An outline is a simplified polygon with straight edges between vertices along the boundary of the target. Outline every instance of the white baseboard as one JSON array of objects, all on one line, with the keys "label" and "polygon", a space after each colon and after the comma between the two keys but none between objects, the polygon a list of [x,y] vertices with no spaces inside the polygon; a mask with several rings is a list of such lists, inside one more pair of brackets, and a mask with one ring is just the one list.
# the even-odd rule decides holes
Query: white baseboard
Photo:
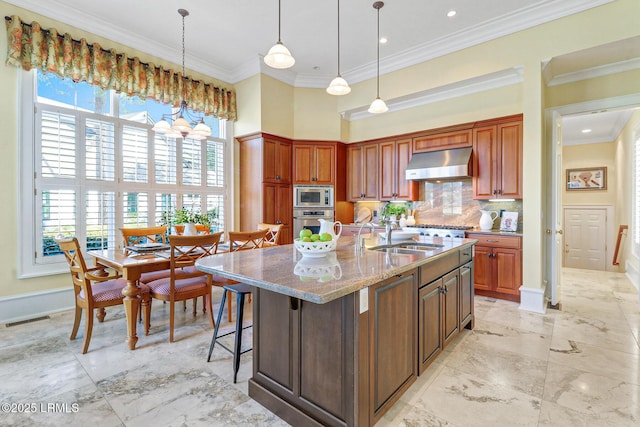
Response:
[{"label": "white baseboard", "polygon": [[634,264],[633,264],[626,260],[625,265],[625,273],[627,277],[636,289],[640,289],[640,273]]},{"label": "white baseboard", "polygon": [[0,324],[16,322],[44,316],[74,308],[74,293],[72,288],[63,288],[54,290],[32,293],[0,298]]},{"label": "white baseboard", "polygon": [[531,288],[522,286],[519,288],[521,299],[519,309],[533,312],[542,314],[546,314],[546,306],[545,289]]}]

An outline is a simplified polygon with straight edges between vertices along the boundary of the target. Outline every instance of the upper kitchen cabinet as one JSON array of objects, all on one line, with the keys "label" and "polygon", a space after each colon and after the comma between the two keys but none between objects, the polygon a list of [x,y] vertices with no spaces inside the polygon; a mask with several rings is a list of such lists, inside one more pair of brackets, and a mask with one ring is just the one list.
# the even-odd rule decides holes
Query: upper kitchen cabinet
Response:
[{"label": "upper kitchen cabinet", "polygon": [[293,149],[293,184],[316,185],[335,185],[336,181],[336,143],[302,143],[294,142]]},{"label": "upper kitchen cabinet", "polygon": [[426,134],[413,137],[413,153],[417,153],[457,148],[468,147],[472,146],[472,124],[466,124],[452,127],[435,129]]},{"label": "upper kitchen cabinet", "polygon": [[263,147],[264,153],[263,160],[264,164],[263,169],[263,178],[264,182],[269,182],[287,184],[291,183],[292,149],[291,141],[271,135],[265,135],[263,139]]},{"label": "upper kitchen cabinet", "polygon": [[380,200],[379,189],[379,143],[361,144],[347,147],[347,201],[367,201]]},{"label": "upper kitchen cabinet", "polygon": [[412,155],[412,139],[402,139],[402,140],[383,142],[379,143],[380,155],[380,200],[402,200],[411,201],[416,200],[419,196],[419,185],[417,181],[410,181],[406,179],[406,169]]},{"label": "upper kitchen cabinet", "polygon": [[514,116],[491,123],[481,124],[473,129],[474,173],[473,185],[474,199],[522,198],[522,166],[523,162],[522,147],[522,115]]}]

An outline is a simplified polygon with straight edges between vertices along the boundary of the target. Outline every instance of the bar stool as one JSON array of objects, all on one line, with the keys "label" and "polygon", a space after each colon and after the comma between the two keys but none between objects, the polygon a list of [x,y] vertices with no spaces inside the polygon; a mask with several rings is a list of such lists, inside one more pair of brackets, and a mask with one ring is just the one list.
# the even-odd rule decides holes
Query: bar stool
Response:
[{"label": "bar stool", "polygon": [[[235,338],[234,349],[232,350],[220,342],[218,344],[228,351],[233,354],[233,359],[234,371],[233,382],[236,383],[239,367],[241,355],[253,349],[251,348],[241,352],[242,335],[242,331],[253,325],[242,327],[245,295],[251,294],[251,286],[242,283],[229,285],[223,286],[223,293],[217,316],[214,332],[211,343],[207,360],[209,362],[215,345],[218,339],[235,333]],[[235,330],[222,335],[218,336],[218,332],[221,321],[225,300],[228,292],[235,293],[237,306],[236,315],[236,326]]]}]

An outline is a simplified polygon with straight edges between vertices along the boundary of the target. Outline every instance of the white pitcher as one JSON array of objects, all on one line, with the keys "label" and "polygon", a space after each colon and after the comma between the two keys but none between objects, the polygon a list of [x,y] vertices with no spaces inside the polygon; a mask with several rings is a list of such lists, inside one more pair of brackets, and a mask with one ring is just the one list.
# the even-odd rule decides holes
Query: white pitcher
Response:
[{"label": "white pitcher", "polygon": [[[339,238],[341,234],[342,230],[342,223],[339,221],[331,222],[333,221],[328,221],[324,219],[317,219],[320,223],[320,227],[319,234],[326,233],[331,234],[333,241]],[[336,226],[338,226],[338,231],[336,234]]]},{"label": "white pitcher", "polygon": [[494,211],[481,210],[482,215],[480,219],[479,224],[481,230],[490,230],[493,228],[493,224],[495,220],[498,216],[498,212]]}]

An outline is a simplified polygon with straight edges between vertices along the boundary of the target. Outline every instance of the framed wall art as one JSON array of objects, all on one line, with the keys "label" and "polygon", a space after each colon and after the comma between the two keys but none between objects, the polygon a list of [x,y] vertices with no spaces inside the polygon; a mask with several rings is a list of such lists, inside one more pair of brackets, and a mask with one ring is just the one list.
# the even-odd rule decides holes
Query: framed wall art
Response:
[{"label": "framed wall art", "polygon": [[567,185],[566,187],[567,191],[580,190],[607,190],[607,167],[593,167],[591,168],[567,169],[566,172]]}]

